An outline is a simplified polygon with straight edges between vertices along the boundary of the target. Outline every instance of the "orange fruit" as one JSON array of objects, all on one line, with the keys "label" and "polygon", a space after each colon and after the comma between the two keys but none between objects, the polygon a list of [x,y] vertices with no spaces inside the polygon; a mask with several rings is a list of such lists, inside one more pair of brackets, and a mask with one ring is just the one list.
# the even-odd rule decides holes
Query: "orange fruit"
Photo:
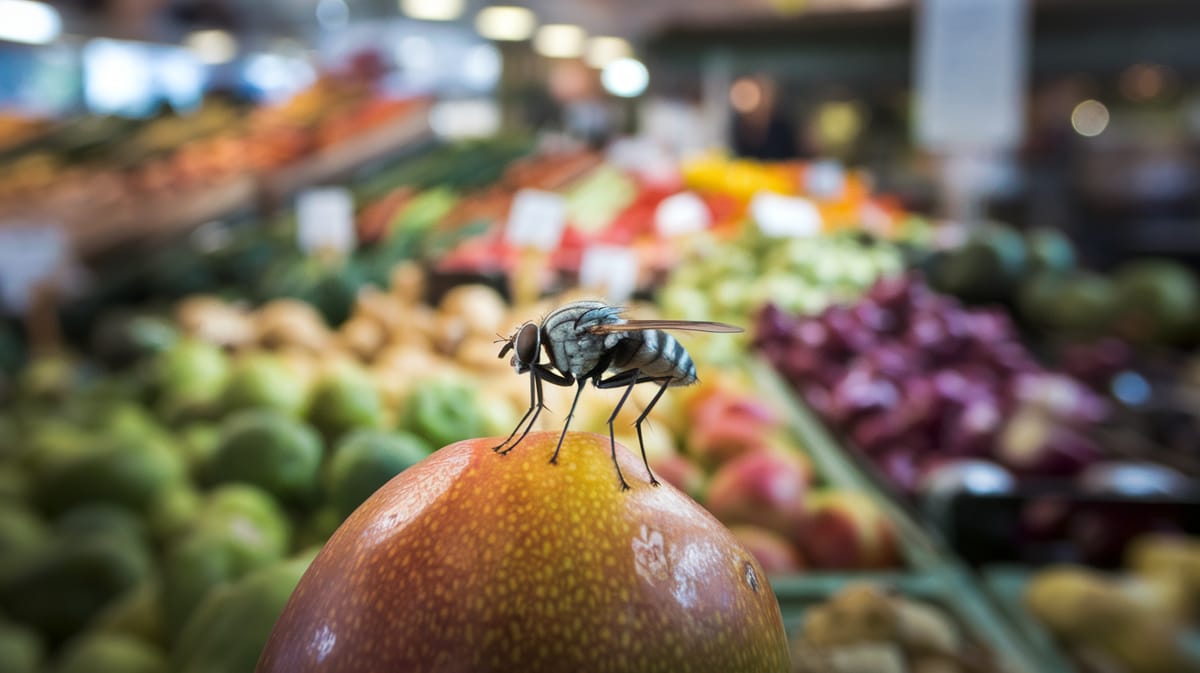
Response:
[{"label": "orange fruit", "polygon": [[492,452],[498,438],[470,440],[447,446],[388,482],[346,520],[313,562],[278,621],[258,665],[259,673],[507,672],[540,673],[614,672],[783,673],[789,669],[786,637],[777,602],[760,565],[713,516],[671,485],[651,486],[639,458],[618,444],[617,456],[631,490],[620,491],[607,437],[583,432],[568,435],[556,465],[547,463],[559,435],[548,432],[531,434],[507,456]]}]

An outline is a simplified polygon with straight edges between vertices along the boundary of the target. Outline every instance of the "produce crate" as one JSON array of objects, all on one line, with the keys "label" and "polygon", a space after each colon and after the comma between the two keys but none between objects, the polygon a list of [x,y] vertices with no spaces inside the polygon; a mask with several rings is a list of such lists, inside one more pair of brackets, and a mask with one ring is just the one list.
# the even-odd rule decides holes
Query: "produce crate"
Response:
[{"label": "produce crate", "polygon": [[[1065,651],[1056,638],[1039,623],[1027,609],[1023,599],[1028,584],[1033,576],[1033,571],[1023,566],[998,565],[984,569],[982,582],[985,591],[993,603],[997,605],[1009,623],[1035,651],[1039,659],[1055,666],[1054,671],[1066,671],[1070,673],[1104,673],[1112,670],[1112,666],[1092,665],[1083,657],[1077,657]],[[1194,623],[1184,633],[1184,648],[1191,653],[1200,652],[1200,629]],[[1190,668],[1178,673],[1188,673],[1196,669]]]},{"label": "produce crate", "polygon": [[799,628],[808,610],[825,601],[847,585],[860,582],[869,582],[897,592],[907,597],[937,606],[947,613],[959,626],[970,643],[991,653],[1002,670],[1011,673],[1071,673],[1071,669],[1058,657],[1031,646],[1012,629],[1002,614],[993,607],[968,575],[948,569],[941,571],[860,575],[822,575],[788,578],[770,578],[779,600],[785,626],[790,638]]},{"label": "produce crate", "polygon": [[1200,485],[1172,495],[1128,496],[1080,492],[1072,482],[1041,482],[1020,484],[1014,492],[999,494],[960,493],[928,502],[929,519],[941,530],[960,558],[975,567],[1000,561],[1038,565],[1049,563],[1082,562],[1101,567],[1115,567],[1122,561],[1126,542],[1141,533],[1177,528],[1190,535],[1200,535]]}]

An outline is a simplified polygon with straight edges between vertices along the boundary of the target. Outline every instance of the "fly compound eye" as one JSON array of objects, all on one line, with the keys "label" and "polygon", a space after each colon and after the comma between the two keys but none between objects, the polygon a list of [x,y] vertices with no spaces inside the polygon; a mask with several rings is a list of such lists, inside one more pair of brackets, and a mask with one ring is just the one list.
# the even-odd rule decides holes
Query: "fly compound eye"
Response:
[{"label": "fly compound eye", "polygon": [[521,365],[528,366],[536,362],[540,343],[540,331],[534,323],[530,322],[523,325],[517,335],[515,341],[515,358]]}]

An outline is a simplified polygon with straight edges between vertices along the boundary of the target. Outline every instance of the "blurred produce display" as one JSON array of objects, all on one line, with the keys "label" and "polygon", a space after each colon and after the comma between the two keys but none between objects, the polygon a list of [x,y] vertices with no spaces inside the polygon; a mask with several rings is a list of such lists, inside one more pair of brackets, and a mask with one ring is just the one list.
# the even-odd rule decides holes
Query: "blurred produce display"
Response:
[{"label": "blurred produce display", "polygon": [[966,309],[954,299],[934,292],[916,276],[904,275],[881,280],[858,302],[830,307],[815,316],[796,316],[769,305],[759,316],[755,343],[824,418],[878,464],[896,486],[906,492],[917,491],[935,471],[954,461],[984,459],[1018,476],[1073,476],[1100,460],[1102,452],[1089,430],[1107,416],[1108,404],[1079,381],[1044,369],[1022,343],[1019,333],[1002,309]]},{"label": "blurred produce display", "polygon": [[1200,542],[1195,538],[1151,536],[1138,539],[1130,548],[1127,571],[1112,576],[1078,566],[1054,566],[1035,572],[1029,581],[1023,596],[1026,609],[1071,652],[1081,671],[1114,671],[1120,673],[1171,673],[1200,670],[1200,651],[1195,646],[1200,633],[1200,591]]},{"label": "blurred produce display", "polygon": [[[254,306],[198,294],[179,301],[169,315],[126,310],[99,325],[92,356],[41,355],[20,371],[1,421],[3,429],[0,603],[21,656],[65,666],[74,661],[113,659],[112,670],[247,671],[310,554],[370,493],[436,448],[469,437],[506,435],[528,403],[528,384],[497,356],[496,337],[569,297],[510,307],[497,291],[482,285],[461,285],[446,292],[435,307],[425,303],[427,276],[412,262],[394,267],[386,290],[368,286],[355,293],[342,325],[333,328],[314,304],[286,297]],[[902,543],[892,521],[873,497],[825,482],[789,433],[775,406],[758,394],[746,372],[713,367],[705,369],[705,384],[666,397],[645,440],[655,470],[713,511],[773,574],[883,568],[902,564]],[[582,397],[574,428],[600,432],[621,391],[595,390]],[[558,430],[571,390],[554,388],[538,428]],[[617,421],[618,441],[634,447],[633,420],[640,409],[629,404]],[[655,316],[654,306],[638,305],[633,312]],[[634,401],[645,405],[649,391],[637,390]]]},{"label": "blurred produce display", "polygon": [[1186,266],[1167,258],[1140,258],[1125,262],[1108,274],[1080,267],[1073,244],[1060,230],[1036,229],[1022,233],[1006,225],[992,224],[971,231],[960,245],[935,253],[924,262],[932,285],[969,303],[996,303],[1011,307],[1021,322],[1056,340],[1077,340],[1109,335],[1139,346],[1165,346],[1188,347],[1200,344],[1200,278]]},{"label": "blurred produce display", "polygon": [[923,673],[929,671],[952,673],[982,673],[1004,670],[996,661],[996,656],[971,640],[950,613],[936,605],[907,597],[872,584],[862,583],[846,586],[824,603],[806,611],[801,628],[792,637],[792,670],[796,673]]},{"label": "blurred produce display", "polygon": [[145,121],[114,117],[84,117],[67,121],[21,145],[8,149],[0,166],[0,212],[40,212],[72,220],[83,212],[134,213],[146,209],[148,201],[168,199],[240,176],[278,170],[341,143],[348,138],[410,114],[421,102],[415,99],[388,99],[373,92],[370,83],[359,78],[329,75],[283,103],[245,110],[217,99],[208,100],[198,111],[183,116],[169,111]]}]

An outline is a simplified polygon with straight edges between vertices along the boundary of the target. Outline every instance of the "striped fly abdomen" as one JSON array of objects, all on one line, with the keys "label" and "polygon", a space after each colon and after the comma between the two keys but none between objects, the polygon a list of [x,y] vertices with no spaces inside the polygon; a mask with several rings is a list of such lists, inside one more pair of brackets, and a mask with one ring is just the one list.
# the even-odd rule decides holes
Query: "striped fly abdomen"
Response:
[{"label": "striped fly abdomen", "polygon": [[610,366],[610,371],[625,371],[637,368],[641,377],[652,378],[670,377],[670,386],[683,386],[696,382],[696,369],[692,359],[684,347],[672,336],[661,330],[647,330],[643,331],[625,333],[615,348],[613,360]]}]

